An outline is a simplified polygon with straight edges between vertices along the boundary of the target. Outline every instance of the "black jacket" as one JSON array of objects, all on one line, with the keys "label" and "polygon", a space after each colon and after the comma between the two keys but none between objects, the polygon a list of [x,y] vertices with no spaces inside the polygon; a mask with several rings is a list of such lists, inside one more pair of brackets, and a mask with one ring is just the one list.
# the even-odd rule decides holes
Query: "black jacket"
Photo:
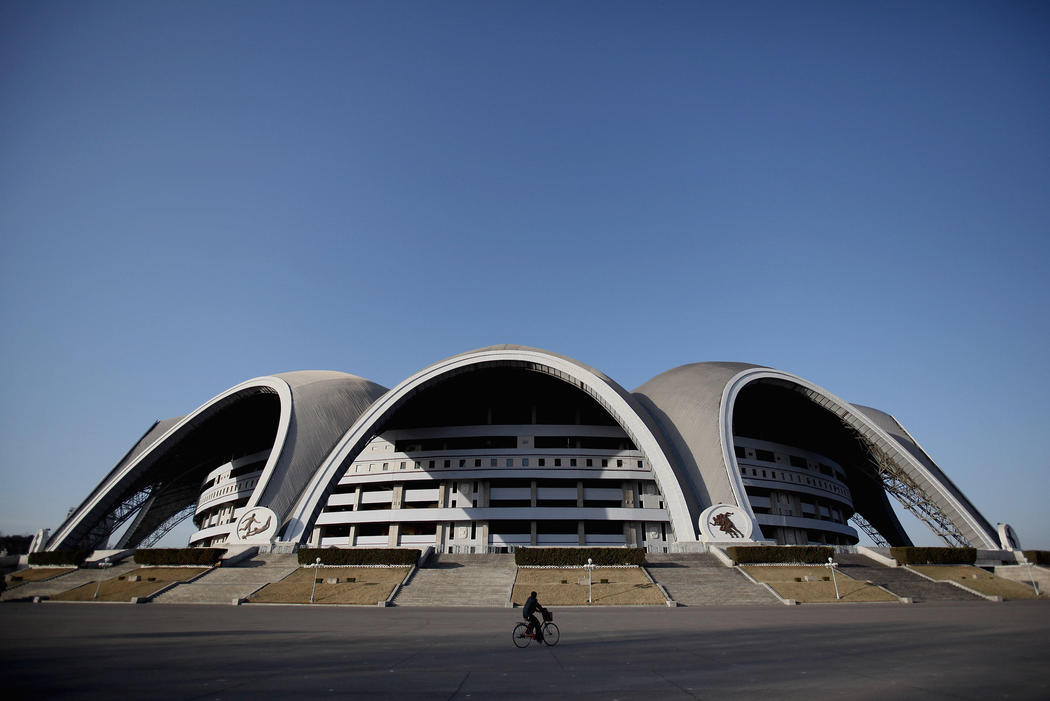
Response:
[{"label": "black jacket", "polygon": [[527,619],[531,617],[537,610],[542,611],[546,611],[546,609],[540,605],[535,596],[530,596],[526,601],[523,608],[523,618]]}]

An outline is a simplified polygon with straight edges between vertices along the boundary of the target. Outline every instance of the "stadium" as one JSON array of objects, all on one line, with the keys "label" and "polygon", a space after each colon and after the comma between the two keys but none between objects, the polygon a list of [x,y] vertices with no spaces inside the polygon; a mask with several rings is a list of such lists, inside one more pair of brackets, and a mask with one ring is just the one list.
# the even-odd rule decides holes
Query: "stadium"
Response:
[{"label": "stadium", "polygon": [[699,552],[712,543],[856,544],[863,532],[877,545],[912,544],[890,503],[894,498],[948,545],[992,549],[1010,547],[1006,526],[992,527],[899,422],[886,412],[850,403],[803,378],[776,369],[743,363],[701,362],[667,370],[630,392],[596,369],[559,354],[522,346],[500,345],[462,353],[424,368],[390,389],[351,374],[327,371],[299,371],[251,379],[228,389],[185,416],[155,422],[57,529],[33,543],[36,550],[149,547],[187,518],[196,525],[189,546],[255,544],[265,551],[311,546],[432,547],[439,553],[503,553],[522,545],[643,547],[650,552]]}]

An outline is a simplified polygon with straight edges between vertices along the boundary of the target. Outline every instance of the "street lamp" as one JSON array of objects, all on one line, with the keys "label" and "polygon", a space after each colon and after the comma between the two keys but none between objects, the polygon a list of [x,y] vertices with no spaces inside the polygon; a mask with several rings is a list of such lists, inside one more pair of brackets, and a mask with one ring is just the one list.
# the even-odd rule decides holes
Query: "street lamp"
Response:
[{"label": "street lamp", "polygon": [[587,564],[583,566],[588,570],[588,585],[589,589],[588,598],[588,604],[592,604],[592,576],[595,566],[593,563],[592,558],[587,558]]},{"label": "street lamp", "polygon": [[105,569],[110,568],[112,565],[108,556],[102,561],[98,565],[100,572],[97,582],[96,590],[92,599],[96,601],[100,590],[101,583]]},{"label": "street lamp", "polygon": [[317,581],[317,575],[319,566],[321,561],[321,557],[317,557],[314,564],[315,570],[315,574],[313,580],[313,585],[310,600],[310,604],[314,603],[315,594]]},{"label": "street lamp", "polygon": [[1039,590],[1038,583],[1032,574],[1032,563],[1025,557],[1022,564],[1026,565],[1028,570],[1029,578],[1034,588],[1036,596],[1040,596]]},{"label": "street lamp", "polygon": [[837,601],[841,598],[837,584],[837,581],[835,573],[835,568],[839,563],[834,562],[832,557],[829,557],[827,566],[831,571]]}]

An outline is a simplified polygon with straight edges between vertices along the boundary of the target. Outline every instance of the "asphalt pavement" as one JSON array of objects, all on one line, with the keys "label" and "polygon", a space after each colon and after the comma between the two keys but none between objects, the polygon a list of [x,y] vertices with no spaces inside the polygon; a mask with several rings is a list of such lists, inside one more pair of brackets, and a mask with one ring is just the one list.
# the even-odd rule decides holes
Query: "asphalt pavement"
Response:
[{"label": "asphalt pavement", "polygon": [[1050,604],[1044,601],[1000,603],[976,602],[735,607],[554,609],[563,636],[557,647],[514,648],[509,632],[520,616],[518,609],[470,609],[274,606],[229,606],[97,604],[0,604],[4,693],[7,698],[140,699],[402,698],[407,699],[570,698],[615,699],[826,699],[1050,699]]}]

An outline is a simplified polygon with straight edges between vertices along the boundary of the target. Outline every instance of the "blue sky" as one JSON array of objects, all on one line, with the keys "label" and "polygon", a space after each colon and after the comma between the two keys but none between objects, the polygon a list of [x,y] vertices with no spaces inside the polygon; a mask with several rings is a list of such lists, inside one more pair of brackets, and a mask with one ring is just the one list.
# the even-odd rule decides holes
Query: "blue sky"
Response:
[{"label": "blue sky", "polygon": [[1047,350],[1050,332],[1050,6],[1041,2],[807,3],[269,2],[7,2],[0,5],[0,382],[0,532],[55,528],[154,420],[187,413],[225,389],[251,377],[296,369],[341,369],[390,386],[439,358],[493,343],[545,347],[591,364],[631,389],[672,366],[703,360],[751,361],[795,373],[845,398],[893,412],[990,520],[1012,522],[1026,547],[1050,548]]}]

